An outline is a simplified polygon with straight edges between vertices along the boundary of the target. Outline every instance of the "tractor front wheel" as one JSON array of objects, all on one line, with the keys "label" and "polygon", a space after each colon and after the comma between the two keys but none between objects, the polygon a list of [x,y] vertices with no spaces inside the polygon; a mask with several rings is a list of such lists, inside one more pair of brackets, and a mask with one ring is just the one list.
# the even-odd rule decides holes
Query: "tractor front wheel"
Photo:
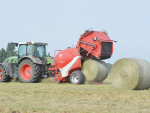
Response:
[{"label": "tractor front wheel", "polygon": [[84,74],[80,71],[73,71],[70,76],[70,82],[73,84],[84,84],[85,82],[85,78]]},{"label": "tractor front wheel", "polygon": [[2,66],[0,66],[0,82],[9,82],[10,80],[10,76],[6,74],[5,68]]},{"label": "tractor front wheel", "polygon": [[39,65],[34,63],[29,59],[27,59],[23,60],[19,65],[18,70],[18,78],[21,83],[35,83],[39,81],[41,75],[41,71]]}]

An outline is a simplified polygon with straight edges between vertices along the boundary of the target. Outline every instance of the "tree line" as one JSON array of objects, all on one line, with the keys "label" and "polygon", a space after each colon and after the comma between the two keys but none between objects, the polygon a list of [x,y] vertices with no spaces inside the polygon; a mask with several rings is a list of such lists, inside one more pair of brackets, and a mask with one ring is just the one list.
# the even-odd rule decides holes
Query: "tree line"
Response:
[{"label": "tree line", "polygon": [[107,63],[109,72],[110,72],[113,64]]},{"label": "tree line", "polygon": [[16,55],[15,46],[14,44],[8,43],[6,49],[2,48],[0,51],[0,63],[1,63],[7,58],[12,56],[13,55],[11,54]]}]

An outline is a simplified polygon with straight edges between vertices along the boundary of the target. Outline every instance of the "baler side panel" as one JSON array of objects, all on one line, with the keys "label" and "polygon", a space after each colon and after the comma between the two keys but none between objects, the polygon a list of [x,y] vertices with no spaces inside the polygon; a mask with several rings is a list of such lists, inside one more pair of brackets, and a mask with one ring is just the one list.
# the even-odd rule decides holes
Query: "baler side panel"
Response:
[{"label": "baler side panel", "polygon": [[66,49],[58,53],[55,58],[55,61],[59,68],[62,74],[62,77],[67,77],[69,72],[69,76],[70,74],[74,69],[81,69],[81,57],[78,49],[76,48],[70,48]]},{"label": "baler side panel", "polygon": [[56,64],[60,67],[58,68],[63,68],[65,66],[70,62],[72,61],[73,57],[73,56],[69,51],[65,50],[60,52],[56,55],[55,60]]},{"label": "baler side panel", "polygon": [[76,62],[76,60],[77,62],[80,57],[81,59],[81,56],[78,56],[74,57],[74,59],[72,61],[62,68],[59,68],[61,72],[62,76],[63,77],[67,77],[69,72],[72,67]]},{"label": "baler side panel", "polygon": [[[84,58],[90,58],[91,56],[91,54],[96,57],[98,57],[96,58],[100,57],[101,48],[101,44],[97,41],[94,41],[93,38],[96,37],[95,33],[93,32],[88,35],[84,37],[81,36],[80,40],[79,41],[81,42],[78,42],[77,47],[79,48],[80,47],[84,49],[84,50],[87,54],[82,57]],[[81,43],[84,42],[86,43]]]},{"label": "baler side panel", "polygon": [[71,68],[68,74],[69,76],[71,73],[72,72],[75,70],[80,70],[82,68],[81,65],[81,56],[80,59],[79,57],[77,61],[76,59],[76,61],[72,67]]}]

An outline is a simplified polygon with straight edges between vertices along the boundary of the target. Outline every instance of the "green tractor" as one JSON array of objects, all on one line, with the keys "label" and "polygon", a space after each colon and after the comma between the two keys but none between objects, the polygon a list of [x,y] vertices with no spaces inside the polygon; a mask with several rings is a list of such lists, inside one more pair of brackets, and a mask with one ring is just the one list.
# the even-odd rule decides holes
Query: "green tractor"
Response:
[{"label": "green tractor", "polygon": [[48,45],[47,43],[35,42],[24,42],[22,43],[12,43],[9,45],[16,44],[14,45],[18,46],[18,50],[17,55],[10,57],[4,60],[3,63],[0,63],[0,82],[8,82],[12,79],[10,78],[18,78],[21,83],[35,83],[39,81],[41,77],[49,77],[50,75],[50,74],[47,70],[51,65],[51,63],[54,63],[54,59],[48,55],[47,57],[46,50],[46,45]]}]

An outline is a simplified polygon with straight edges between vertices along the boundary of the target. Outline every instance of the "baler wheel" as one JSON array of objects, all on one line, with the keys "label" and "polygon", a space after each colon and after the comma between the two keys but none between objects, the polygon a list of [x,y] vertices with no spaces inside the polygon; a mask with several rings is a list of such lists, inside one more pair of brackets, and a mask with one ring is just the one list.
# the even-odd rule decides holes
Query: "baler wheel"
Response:
[{"label": "baler wheel", "polygon": [[2,66],[0,66],[0,82],[9,82],[10,80],[10,76],[6,74],[5,68]]},{"label": "baler wheel", "polygon": [[39,81],[41,74],[41,70],[39,65],[34,63],[29,59],[27,59],[23,60],[19,65],[18,72],[18,78],[21,83],[34,83],[39,82]]},{"label": "baler wheel", "polygon": [[[56,79],[55,83],[58,84],[60,84],[60,80],[58,79]],[[57,82],[56,83],[56,81],[57,81]]]},{"label": "baler wheel", "polygon": [[84,74],[80,71],[73,71],[70,76],[70,82],[73,84],[84,84],[85,82],[85,78]]}]

